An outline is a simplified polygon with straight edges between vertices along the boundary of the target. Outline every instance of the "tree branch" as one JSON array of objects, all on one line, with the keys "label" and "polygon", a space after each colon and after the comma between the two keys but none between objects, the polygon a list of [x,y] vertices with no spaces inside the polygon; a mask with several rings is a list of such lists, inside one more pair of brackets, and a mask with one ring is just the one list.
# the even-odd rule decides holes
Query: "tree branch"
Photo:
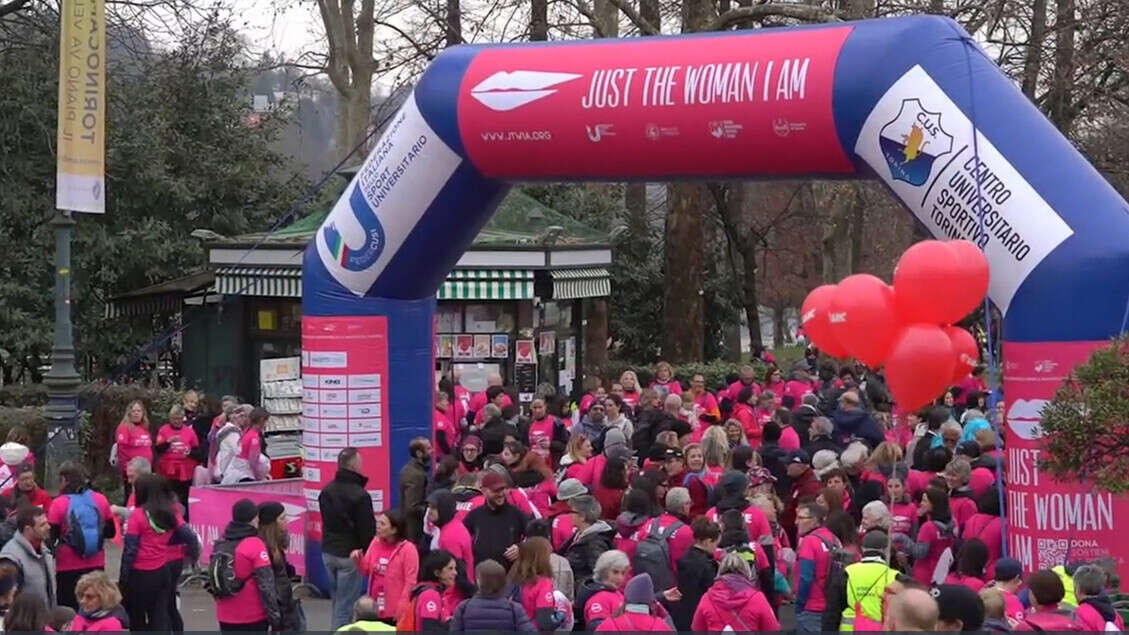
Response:
[{"label": "tree branch", "polygon": [[631,3],[626,0],[608,0],[614,5],[645,35],[661,35],[661,30],[660,25],[653,25],[639,14]]},{"label": "tree branch", "polygon": [[388,28],[394,31],[406,40],[416,52],[430,62],[435,56],[433,52],[429,51],[403,29],[389,22],[383,21],[376,21],[376,25]]},{"label": "tree branch", "polygon": [[13,13],[22,9],[28,5],[31,0],[11,0],[8,2],[0,3],[0,17]]},{"label": "tree branch", "polygon": [[824,23],[841,21],[838,15],[817,5],[796,4],[768,3],[758,5],[733,8],[711,21],[704,30],[709,31],[725,30],[745,22],[752,21],[774,16],[785,17],[808,22],[817,22]]}]

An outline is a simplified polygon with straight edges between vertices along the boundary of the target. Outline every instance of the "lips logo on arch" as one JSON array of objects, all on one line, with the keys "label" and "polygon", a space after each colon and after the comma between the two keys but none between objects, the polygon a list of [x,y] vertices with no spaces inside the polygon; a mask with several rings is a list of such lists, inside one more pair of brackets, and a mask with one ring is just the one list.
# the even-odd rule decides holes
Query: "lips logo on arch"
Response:
[{"label": "lips logo on arch", "polygon": [[510,111],[558,92],[554,87],[581,77],[581,74],[554,72],[519,70],[496,72],[480,82],[471,89],[471,96],[491,110],[502,112]]},{"label": "lips logo on arch", "polygon": [[1042,436],[1039,427],[1041,419],[1041,411],[1049,402],[1043,399],[1017,399],[1007,411],[1006,419],[1009,427],[1019,438],[1026,440],[1033,440]]}]

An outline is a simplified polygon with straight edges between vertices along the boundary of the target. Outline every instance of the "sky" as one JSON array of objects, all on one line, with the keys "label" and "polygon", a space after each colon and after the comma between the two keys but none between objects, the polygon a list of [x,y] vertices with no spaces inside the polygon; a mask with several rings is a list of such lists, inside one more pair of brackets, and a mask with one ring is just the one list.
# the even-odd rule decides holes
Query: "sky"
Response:
[{"label": "sky", "polygon": [[293,58],[308,50],[323,50],[320,21],[315,3],[309,0],[240,0],[234,4],[237,26],[251,38],[258,50],[285,54],[289,58]]}]

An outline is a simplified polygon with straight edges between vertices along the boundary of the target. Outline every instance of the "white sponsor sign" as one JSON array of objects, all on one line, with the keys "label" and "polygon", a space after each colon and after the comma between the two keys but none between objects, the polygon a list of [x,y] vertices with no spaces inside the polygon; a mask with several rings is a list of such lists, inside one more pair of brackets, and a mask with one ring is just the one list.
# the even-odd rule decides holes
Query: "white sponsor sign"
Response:
[{"label": "white sponsor sign", "polygon": [[316,239],[318,253],[327,269],[340,283],[357,295],[364,295],[379,276],[460,164],[461,158],[439,138],[420,113],[413,92],[394,118],[319,230]]},{"label": "white sponsor sign", "polygon": [[940,239],[968,239],[983,249],[990,264],[989,296],[1004,313],[1019,287],[1038,264],[1074,232],[979,130],[974,145],[972,122],[920,66],[915,66],[892,85],[869,115],[856,142],[855,150],[881,177],[931,232]]}]

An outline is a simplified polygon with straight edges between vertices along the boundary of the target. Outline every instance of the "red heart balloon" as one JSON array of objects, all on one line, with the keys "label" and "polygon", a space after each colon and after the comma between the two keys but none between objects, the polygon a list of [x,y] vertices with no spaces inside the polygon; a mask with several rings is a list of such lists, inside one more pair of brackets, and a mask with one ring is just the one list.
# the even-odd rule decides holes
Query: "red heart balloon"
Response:
[{"label": "red heart balloon", "polygon": [[989,287],[990,273],[988,260],[982,251],[972,242],[965,240],[957,240],[944,243],[956,255],[956,267],[951,275],[957,284],[950,299],[952,304],[952,312],[962,314],[948,322],[957,322],[973,311],[983,302]]},{"label": "red heart balloon", "polygon": [[887,384],[899,408],[906,411],[916,410],[939,396],[951,383],[955,361],[955,355],[950,337],[943,328],[932,324],[917,323],[906,326],[900,331],[892,345],[886,360],[885,373]]},{"label": "red heart balloon", "polygon": [[956,383],[968,376],[972,370],[979,362],[979,348],[973,336],[967,330],[957,327],[949,326],[942,328],[950,338],[953,347],[955,363],[952,382]]},{"label": "red heart balloon", "polygon": [[894,293],[890,286],[877,277],[867,274],[854,274],[839,283],[831,300],[829,320],[832,334],[848,353],[873,368],[882,364],[897,332],[900,324],[895,310]]},{"label": "red heart balloon", "polygon": [[814,345],[823,352],[834,357],[842,358],[846,356],[846,351],[843,347],[835,338],[831,331],[831,327],[828,319],[830,302],[837,285],[821,285],[810,292],[802,305],[800,317],[801,325]]}]

